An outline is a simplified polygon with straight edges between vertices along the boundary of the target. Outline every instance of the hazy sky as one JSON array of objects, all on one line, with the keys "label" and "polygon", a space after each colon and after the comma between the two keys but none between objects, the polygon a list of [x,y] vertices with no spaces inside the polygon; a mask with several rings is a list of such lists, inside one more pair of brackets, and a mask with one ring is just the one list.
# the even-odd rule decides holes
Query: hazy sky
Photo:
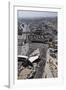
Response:
[{"label": "hazy sky", "polygon": [[25,11],[21,10],[23,11],[19,10],[17,12],[18,18],[22,18],[20,17],[25,18],[34,18],[47,17],[53,17],[57,16],[57,12],[53,12],[43,11]]}]

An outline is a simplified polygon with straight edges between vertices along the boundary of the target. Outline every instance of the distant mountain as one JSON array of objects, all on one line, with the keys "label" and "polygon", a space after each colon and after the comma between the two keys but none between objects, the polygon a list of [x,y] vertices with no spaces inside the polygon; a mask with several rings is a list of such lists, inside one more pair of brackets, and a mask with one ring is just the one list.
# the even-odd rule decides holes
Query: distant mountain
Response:
[{"label": "distant mountain", "polygon": [[18,22],[20,23],[24,22],[22,23],[27,23],[28,24],[32,22],[36,22],[45,21],[49,21],[53,22],[57,21],[57,17],[41,17],[39,18],[18,18]]}]

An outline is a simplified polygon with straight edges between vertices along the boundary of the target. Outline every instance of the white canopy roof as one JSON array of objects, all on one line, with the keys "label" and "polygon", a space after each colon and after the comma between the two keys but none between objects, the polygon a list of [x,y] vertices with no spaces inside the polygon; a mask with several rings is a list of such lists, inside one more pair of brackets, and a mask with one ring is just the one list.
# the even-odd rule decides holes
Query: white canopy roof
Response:
[{"label": "white canopy roof", "polygon": [[37,60],[39,56],[33,56],[29,58],[29,61],[32,62],[36,60],[36,58]]},{"label": "white canopy roof", "polygon": [[24,58],[28,59],[28,56],[22,55],[18,55],[18,57]]}]

